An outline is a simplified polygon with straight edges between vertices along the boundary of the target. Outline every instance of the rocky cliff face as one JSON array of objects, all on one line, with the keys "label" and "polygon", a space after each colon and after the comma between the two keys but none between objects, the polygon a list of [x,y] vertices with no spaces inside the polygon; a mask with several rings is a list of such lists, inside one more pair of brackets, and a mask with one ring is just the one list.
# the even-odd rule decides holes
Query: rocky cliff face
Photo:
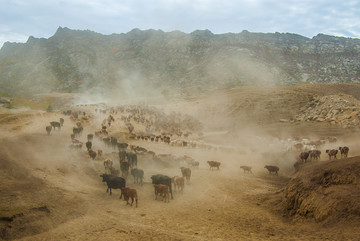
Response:
[{"label": "rocky cliff face", "polygon": [[59,28],[54,35],[48,39],[38,39],[31,36],[25,44],[5,43],[0,52],[0,86],[2,94],[17,95],[52,91],[71,92],[111,92],[124,95],[154,93],[168,95],[177,92],[183,92],[190,89],[205,90],[242,85],[285,85],[305,82],[312,83],[327,83],[358,82],[360,78],[360,40],[347,38],[328,36],[320,34],[311,39],[294,34],[271,34],[243,32],[236,34],[214,34],[207,30],[202,31],[198,30],[188,34],[176,31],[170,32],[151,30],[142,31],[135,29],[125,34],[102,35],[91,31],[82,31]]}]

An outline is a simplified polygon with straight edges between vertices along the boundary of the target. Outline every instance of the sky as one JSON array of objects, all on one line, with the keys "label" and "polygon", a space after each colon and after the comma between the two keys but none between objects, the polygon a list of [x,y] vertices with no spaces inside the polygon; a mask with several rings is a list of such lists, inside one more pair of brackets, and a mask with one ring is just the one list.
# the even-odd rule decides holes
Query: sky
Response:
[{"label": "sky", "polygon": [[77,30],[90,30],[106,35],[114,33],[126,33],[137,27],[142,30],[151,29],[159,29],[167,32],[177,30],[187,33],[197,30],[207,29],[216,34],[225,33],[238,33],[244,30],[252,32],[275,33],[293,33],[311,38],[319,33],[331,35],[355,38],[360,38],[360,0],[354,0],[0,0],[0,48],[5,41],[14,42],[26,42],[30,35],[36,38],[49,38],[54,34],[59,26]]}]

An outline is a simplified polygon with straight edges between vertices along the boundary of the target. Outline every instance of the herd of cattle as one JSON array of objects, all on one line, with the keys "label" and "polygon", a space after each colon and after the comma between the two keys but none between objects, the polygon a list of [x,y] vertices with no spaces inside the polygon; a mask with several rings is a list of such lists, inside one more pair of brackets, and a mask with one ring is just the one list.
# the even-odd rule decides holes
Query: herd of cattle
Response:
[{"label": "herd of cattle", "polygon": [[[111,137],[106,136],[107,128],[111,126],[111,122],[116,121],[110,114],[107,122],[103,122],[101,128],[101,136],[96,131],[95,136],[102,140],[107,147],[118,149],[119,162],[120,166],[120,170],[116,169],[112,160],[108,159],[103,162],[105,173],[101,174],[102,179],[107,185],[107,192],[112,193],[112,189],[121,189],[121,198],[123,197],[127,204],[131,205],[135,202],[137,207],[138,199],[137,190],[126,186],[129,173],[134,177],[134,184],[143,185],[144,174],[144,170],[138,168],[138,154],[142,154],[145,153],[150,154],[154,157],[156,156],[154,152],[149,151],[142,147],[138,146],[130,145],[126,143],[118,142],[117,138],[110,136]],[[185,184],[190,182],[192,170],[188,167],[180,167],[181,175],[178,175],[171,178],[167,175],[159,174],[151,176],[152,183],[154,186],[155,200],[160,196],[165,201],[169,202],[169,197],[173,198],[173,185],[175,191],[183,192]],[[70,148],[81,150],[83,145],[84,144],[76,138],[81,137],[81,136],[84,129],[82,123],[77,118],[82,113],[76,113],[75,117],[71,111],[66,112],[73,117],[70,119],[76,122],[72,130]],[[102,157],[103,151],[100,149],[94,152],[93,139],[95,134],[87,134],[87,141],[85,144],[89,157],[94,160],[97,157]],[[61,128],[64,124],[64,119],[62,117],[59,121],[52,121],[49,126],[46,126],[46,131],[49,136],[52,130],[61,130]],[[200,164],[189,157],[185,156],[183,159],[187,161],[186,163],[196,168]],[[218,170],[221,162],[213,161],[208,161],[210,168],[217,167]],[[162,136],[158,139],[169,144],[170,137]],[[129,203],[130,198],[132,202]]]},{"label": "herd of cattle", "polygon": [[[133,145],[123,142],[119,142],[117,138],[108,135],[108,131],[115,119],[111,113],[102,123],[100,130],[87,135],[87,141],[85,144],[89,157],[94,160],[97,156],[101,160],[104,152],[100,149],[94,150],[93,142],[94,136],[103,142],[108,147],[118,151],[119,163],[120,170],[116,169],[112,160],[108,159],[103,162],[105,173],[100,176],[107,185],[107,192],[112,193],[112,189],[121,189],[121,198],[123,197],[127,204],[133,205],[134,201],[138,206],[138,194],[136,189],[127,187],[126,182],[130,173],[133,177],[135,184],[143,185],[144,174],[144,170],[138,168],[138,155],[146,155],[150,156],[155,160],[160,157],[153,152],[142,147]],[[171,177],[162,174],[152,175],[151,178],[154,188],[155,200],[160,196],[165,202],[169,202],[170,198],[173,199],[173,190],[183,192],[185,184],[190,182],[192,170],[188,167],[180,167],[181,175]],[[82,150],[83,143],[77,139],[81,136],[84,129],[82,122],[78,120],[80,114],[85,115],[86,113],[66,111],[65,115],[71,115],[70,119],[74,121],[75,125],[72,130],[70,149]],[[321,151],[315,149],[308,151],[304,151],[300,153],[298,160],[294,165],[295,169],[298,170],[300,165],[308,161],[320,160]],[[342,158],[348,156],[349,148],[345,146],[337,149],[326,150],[330,160],[336,159],[339,151]],[[62,118],[58,121],[52,121],[49,126],[46,126],[46,131],[49,136],[52,130],[60,130],[64,123],[64,119]],[[140,115],[141,110],[134,110],[133,114],[127,121],[130,134],[134,130],[130,128],[130,119],[140,121],[144,121],[144,115]],[[150,140],[156,142],[172,143],[170,136],[164,134],[150,137]],[[269,173],[277,175],[280,169],[278,166],[266,165],[265,167]],[[195,168],[199,166],[198,162],[189,157],[184,156],[187,164]],[[207,161],[210,169],[220,169],[221,162],[215,161]],[[246,173],[252,173],[252,166],[239,166]],[[138,135],[136,139],[144,139],[148,137]],[[187,145],[187,143],[182,142],[182,145]],[[131,198],[131,203],[128,202]]]},{"label": "herd of cattle", "polygon": [[[294,167],[297,172],[301,166],[305,163],[311,161],[320,161],[321,151],[316,149],[314,150],[304,151],[300,153],[297,162],[295,162]],[[345,146],[341,147],[337,148],[339,149],[326,149],[325,152],[328,156],[330,161],[331,160],[336,160],[337,158],[338,153],[340,152],[341,159],[342,158],[347,158],[348,156],[349,151],[349,147]]]}]

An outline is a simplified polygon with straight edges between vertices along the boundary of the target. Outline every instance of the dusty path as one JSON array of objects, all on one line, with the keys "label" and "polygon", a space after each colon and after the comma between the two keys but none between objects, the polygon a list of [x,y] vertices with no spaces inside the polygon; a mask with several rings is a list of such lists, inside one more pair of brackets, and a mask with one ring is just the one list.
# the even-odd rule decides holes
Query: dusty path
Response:
[{"label": "dusty path", "polygon": [[[133,183],[132,178],[128,178],[128,185],[137,189],[139,194],[139,208],[126,206],[124,201],[119,200],[120,190],[114,190],[112,197],[106,191],[105,185],[99,176],[103,171],[102,160],[91,161],[84,149],[79,153],[70,152],[68,148],[72,126],[69,119],[65,118],[65,127],[60,131],[54,131],[51,136],[46,136],[44,127],[49,121],[59,118],[60,114],[52,114],[42,113],[29,118],[20,119],[10,125],[2,124],[3,135],[1,140],[4,150],[18,163],[24,163],[24,167],[31,171],[32,175],[42,181],[46,187],[39,196],[26,196],[25,202],[45,203],[50,211],[50,217],[43,220],[43,226],[50,226],[49,230],[36,235],[24,237],[18,240],[326,240],[356,240],[360,232],[346,227],[328,228],[309,222],[291,222],[273,211],[271,207],[262,203],[267,195],[279,191],[286,183],[288,176],[270,176],[261,168],[254,168],[254,175],[244,173],[238,168],[244,160],[223,159],[223,165],[220,171],[210,171],[205,161],[210,156],[220,157],[220,153],[213,153],[206,150],[193,150],[171,147],[164,144],[142,143],[145,147],[156,151],[178,155],[191,154],[201,163],[199,169],[193,169],[191,182],[185,186],[184,193],[174,193],[174,199],[167,203],[154,199],[153,186],[149,183],[151,174],[162,173],[171,176],[180,174],[179,167],[159,168],[139,164],[140,169],[146,167],[145,183],[142,187]],[[104,148],[105,153],[111,156],[112,149],[107,149],[100,143],[94,142],[100,148]],[[16,196],[21,198],[23,194],[20,189]],[[84,133],[92,128],[87,126]]]}]

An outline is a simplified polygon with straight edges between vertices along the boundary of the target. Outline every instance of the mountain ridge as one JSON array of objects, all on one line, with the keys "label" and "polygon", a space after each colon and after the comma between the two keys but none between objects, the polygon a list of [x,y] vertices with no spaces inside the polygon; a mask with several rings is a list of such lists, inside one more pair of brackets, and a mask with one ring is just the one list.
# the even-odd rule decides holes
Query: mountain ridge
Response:
[{"label": "mountain ridge", "polygon": [[6,42],[0,50],[0,94],[23,95],[47,92],[79,92],[104,93],[112,95],[161,94],[171,94],[193,89],[200,91],[245,85],[289,85],[303,83],[337,83],[360,82],[360,39],[340,37],[319,34],[311,38],[292,33],[253,33],[245,30],[239,33],[214,34],[209,30],[196,30],[188,34],[180,31],[165,32],[161,30],[146,30],[134,29],[126,33],[105,35],[89,30],[73,30],[66,27],[59,27],[53,36],[47,39],[30,36],[26,43],[12,43]]}]

